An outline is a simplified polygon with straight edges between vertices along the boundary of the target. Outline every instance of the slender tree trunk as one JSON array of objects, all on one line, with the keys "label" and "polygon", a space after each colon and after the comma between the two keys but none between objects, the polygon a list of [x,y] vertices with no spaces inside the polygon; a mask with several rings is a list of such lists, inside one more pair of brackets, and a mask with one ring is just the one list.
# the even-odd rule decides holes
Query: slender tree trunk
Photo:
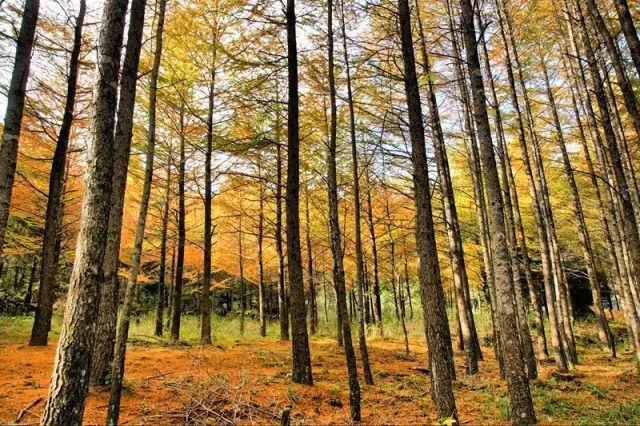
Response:
[{"label": "slender tree trunk", "polygon": [[347,298],[343,260],[343,250],[340,231],[337,180],[337,166],[336,162],[337,142],[337,119],[336,92],[334,72],[334,41],[333,18],[333,0],[328,0],[327,10],[328,14],[328,75],[330,102],[330,124],[328,162],[328,190],[330,239],[333,258],[333,278],[336,291],[337,310],[338,316],[339,337],[342,336],[347,366],[350,396],[350,412],[352,421],[360,421],[361,417],[360,403],[361,399],[355,352],[352,341],[351,326],[347,309]]},{"label": "slender tree trunk", "polygon": [[60,234],[62,225],[65,169],[71,129],[74,117],[74,110],[77,88],[77,83],[80,63],[79,58],[82,46],[82,34],[86,8],[86,0],[81,0],[78,14],[75,25],[73,47],[69,64],[69,73],[67,79],[67,94],[63,116],[52,163],[49,179],[49,187],[42,250],[40,270],[40,281],[37,306],[30,341],[30,346],[47,345],[48,336],[55,299],[55,290],[60,252]]},{"label": "slender tree trunk", "polygon": [[309,208],[310,193],[309,195],[308,181],[305,184],[305,225],[307,260],[307,269],[309,293],[309,303],[308,303],[310,323],[310,334],[317,334],[317,317],[316,296],[316,292],[314,276],[313,260],[313,256],[311,238],[310,207]]},{"label": "slender tree trunk", "polygon": [[[124,297],[118,320],[113,362],[111,370],[111,391],[107,419],[107,425],[118,425],[122,387],[124,376],[126,350],[131,314],[133,307],[135,291],[138,284],[137,280],[141,264],[142,251],[146,227],[147,216],[153,180],[156,140],[156,112],[157,84],[162,52],[162,35],[163,31],[166,0],[161,0],[159,4],[156,32],[156,45],[150,85],[149,126],[146,154],[145,171],[143,189],[141,197],[130,270]],[[136,18],[144,22],[145,0],[135,0],[133,6],[136,13]],[[133,21],[135,26],[138,21]]]},{"label": "slender tree trunk", "polygon": [[258,229],[257,241],[258,245],[258,271],[259,275],[258,292],[258,305],[260,329],[260,333],[261,337],[266,337],[266,306],[265,293],[263,248],[264,240],[264,208],[265,194],[264,183],[262,179],[262,164],[260,159],[258,164],[259,192],[259,206]]},{"label": "slender tree trunk", "polygon": [[441,125],[437,100],[431,75],[430,61],[427,52],[419,5],[416,0],[416,8],[424,75],[427,79],[427,96],[430,110],[429,120],[433,136],[433,144],[443,197],[444,215],[452,267],[460,329],[465,353],[466,367],[469,374],[475,374],[478,370],[478,358],[481,357],[480,347],[474,322],[470,301],[467,296],[469,284],[467,275],[460,228],[449,167],[444,136]]},{"label": "slender tree trunk", "polygon": [[178,238],[173,295],[171,329],[171,340],[178,341],[180,336],[180,327],[182,308],[182,299],[185,246],[186,235],[185,222],[186,209],[185,204],[185,146],[186,142],[185,127],[185,111],[186,107],[183,101],[180,106],[179,117],[179,133],[180,145],[179,150],[178,185]]},{"label": "slender tree trunk", "polygon": [[287,29],[289,97],[288,104],[288,159],[286,193],[287,252],[289,288],[291,300],[293,369],[292,380],[297,383],[313,385],[307,327],[300,243],[299,218],[299,175],[300,171],[299,152],[300,137],[299,130],[298,65],[296,31],[295,0],[288,0],[286,12]]},{"label": "slender tree trunk", "polygon": [[16,169],[20,134],[26,95],[26,86],[28,81],[40,3],[39,0],[26,0],[23,11],[21,24],[16,46],[13,69],[7,95],[7,106],[4,119],[3,130],[3,136],[0,149],[0,259],[2,259],[3,251],[12,195],[13,185]]},{"label": "slender tree trunk", "polygon": [[369,174],[369,169],[367,168],[365,175],[366,179],[367,197],[367,212],[369,232],[371,239],[371,247],[373,267],[373,313],[380,337],[384,337],[384,333],[382,309],[379,276],[379,266],[377,242],[376,236],[371,193],[371,186]]},{"label": "slender tree trunk", "polygon": [[471,82],[474,110],[474,116],[479,137],[481,158],[489,203],[489,209],[493,262],[495,273],[497,318],[502,341],[505,372],[511,403],[511,420],[513,424],[534,424],[536,421],[527,374],[523,360],[522,344],[519,339],[517,313],[514,304],[514,284],[506,237],[503,203],[486,105],[485,93],[478,53],[473,9],[470,0],[461,0],[462,18],[462,28],[466,49],[467,65]]},{"label": "slender tree trunk", "polygon": [[347,43],[346,29],[344,13],[344,0],[340,0],[341,14],[341,20],[343,47],[347,88],[347,97],[349,109],[350,136],[352,164],[354,209],[354,222],[356,269],[356,279],[358,330],[360,352],[362,365],[364,373],[365,383],[369,385],[373,385],[373,376],[370,365],[367,345],[366,340],[366,328],[364,314],[364,260],[362,242],[361,218],[360,177],[358,165],[358,154],[357,149],[355,116],[350,66]]},{"label": "slender tree trunk", "polygon": [[243,335],[245,326],[246,296],[246,290],[244,276],[244,261],[243,238],[243,212],[241,211],[239,216],[238,239],[238,262],[239,270],[240,292],[239,303],[240,301],[240,334]]},{"label": "slender tree trunk", "polygon": [[116,336],[120,283],[118,274],[121,234],[124,206],[124,201],[131,144],[139,60],[143,34],[145,2],[132,2],[132,10],[136,13],[131,15],[130,20],[134,25],[130,25],[127,40],[127,46],[122,73],[120,89],[113,159],[113,170],[112,187],[105,254],[102,263],[103,274],[99,285],[100,299],[91,367],[91,379],[94,384],[103,385],[108,384],[114,353],[114,348]]},{"label": "slender tree trunk", "polygon": [[27,291],[25,296],[24,303],[25,307],[30,308],[33,295],[33,286],[36,280],[36,277],[38,260],[37,256],[35,256],[32,264],[30,276]]},{"label": "slender tree trunk", "polygon": [[280,138],[280,128],[279,113],[277,110],[276,123],[276,165],[277,169],[276,190],[276,216],[275,233],[276,249],[278,257],[278,306],[280,330],[280,340],[289,340],[289,321],[285,281],[285,258],[283,246],[282,233],[282,161]]},{"label": "slender tree trunk", "polygon": [[415,204],[416,240],[419,259],[419,274],[424,323],[429,350],[429,355],[432,384],[431,389],[433,398],[439,418],[450,418],[457,419],[457,411],[451,383],[455,376],[450,333],[445,304],[444,296],[439,269],[430,195],[429,173],[426,155],[424,128],[418,81],[416,70],[411,27],[410,8],[407,0],[398,0],[401,45],[404,68],[404,83],[408,109],[412,157]]},{"label": "slender tree trunk", "polygon": [[114,131],[117,102],[117,81],[127,5],[127,0],[108,0],[105,5],[98,46],[98,67],[94,95],[95,108],[92,120],[92,141],[87,151],[87,167],[80,232],[77,243],[76,256],[70,281],[64,320],[55,359],[49,391],[40,423],[50,425],[81,425],[89,384],[89,374],[91,363],[91,352],[94,342],[94,332],[99,304],[99,287],[108,229],[108,217],[111,205],[110,201],[113,172]]},{"label": "slender tree trunk", "polygon": [[211,164],[213,149],[213,118],[215,106],[216,74],[218,34],[217,23],[213,31],[212,50],[212,58],[208,99],[207,130],[205,156],[205,178],[204,211],[203,260],[203,277],[201,289],[200,310],[201,334],[200,338],[201,344],[206,345],[211,344],[211,299],[210,295],[212,262],[212,242],[213,234],[212,211],[213,194],[212,193],[212,168]]},{"label": "slender tree trunk", "polygon": [[172,172],[171,167],[172,162],[171,145],[169,141],[169,151],[167,159],[167,173],[165,195],[163,202],[161,237],[160,258],[160,266],[157,297],[156,322],[155,335],[159,337],[163,336],[163,330],[165,299],[167,291],[166,288],[166,272],[167,250],[169,215],[169,209],[171,193]]}]

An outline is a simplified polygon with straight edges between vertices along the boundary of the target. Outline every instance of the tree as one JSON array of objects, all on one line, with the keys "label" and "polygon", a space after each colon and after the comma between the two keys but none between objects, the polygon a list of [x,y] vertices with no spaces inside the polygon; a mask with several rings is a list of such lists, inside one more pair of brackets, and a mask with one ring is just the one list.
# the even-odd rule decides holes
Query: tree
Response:
[{"label": "tree", "polygon": [[413,179],[417,249],[420,263],[419,274],[424,324],[428,343],[432,386],[432,395],[439,417],[457,419],[457,412],[451,382],[454,378],[454,370],[450,334],[438,262],[429,188],[429,176],[426,155],[424,128],[413,46],[410,11],[408,0],[399,0],[398,5],[401,45],[404,68],[403,78],[409,117],[409,128],[411,143],[411,157],[413,168]]},{"label": "tree", "polygon": [[11,201],[16,168],[20,135],[26,95],[26,86],[28,81],[40,3],[39,0],[26,0],[17,42],[13,69],[9,86],[3,131],[3,136],[0,148],[0,262],[2,257]]},{"label": "tree", "polygon": [[63,192],[66,162],[71,129],[73,121],[82,44],[82,35],[84,20],[86,12],[86,0],[81,0],[75,24],[73,46],[69,63],[69,73],[67,79],[67,94],[61,126],[56,145],[49,178],[49,188],[45,218],[45,223],[40,270],[40,283],[38,297],[38,302],[29,345],[33,346],[46,345],[48,340],[55,297],[55,280],[58,269],[60,250],[61,223],[63,212]]},{"label": "tree", "polygon": [[97,80],[95,84],[94,99],[95,109],[92,120],[92,141],[88,150],[87,172],[85,176],[86,187],[82,213],[81,227],[76,250],[76,257],[70,282],[64,321],[54,364],[51,382],[41,421],[44,424],[81,424],[89,383],[89,372],[94,335],[94,329],[99,303],[99,282],[109,222],[104,219],[109,216],[113,168],[114,133],[118,76],[127,0],[108,0],[105,5],[99,39]]},{"label": "tree", "polygon": [[534,424],[536,420],[526,371],[522,358],[522,344],[519,338],[516,308],[514,302],[514,284],[506,237],[503,203],[497,167],[494,154],[491,132],[486,105],[484,85],[478,53],[473,9],[470,0],[461,0],[462,29],[466,51],[467,66],[471,82],[474,116],[478,133],[481,157],[489,204],[491,243],[495,273],[497,317],[503,351],[504,369],[509,391],[511,408],[511,420],[513,424]]}]

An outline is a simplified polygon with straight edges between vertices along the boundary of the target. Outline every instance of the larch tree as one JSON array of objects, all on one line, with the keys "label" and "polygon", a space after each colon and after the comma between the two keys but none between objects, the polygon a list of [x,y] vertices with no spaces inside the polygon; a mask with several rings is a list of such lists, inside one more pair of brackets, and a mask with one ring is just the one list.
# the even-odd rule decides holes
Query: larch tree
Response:
[{"label": "larch tree", "polygon": [[87,172],[85,177],[86,187],[82,210],[81,227],[76,248],[76,255],[67,298],[67,304],[47,398],[41,420],[41,424],[52,425],[65,424],[72,425],[81,424],[88,390],[94,330],[99,304],[99,285],[108,227],[108,217],[111,205],[110,201],[113,173],[113,162],[115,119],[116,114],[119,65],[128,0],[109,0],[105,4],[99,38],[97,79],[95,84],[94,99],[95,108],[92,119],[92,139],[88,151]]},{"label": "larch tree", "polygon": [[474,117],[478,133],[482,166],[487,192],[490,219],[491,243],[495,273],[497,319],[503,351],[505,377],[508,385],[511,409],[510,417],[513,424],[535,424],[536,420],[527,374],[522,356],[522,344],[518,335],[518,323],[514,297],[514,286],[507,244],[502,197],[497,167],[495,159],[490,125],[487,111],[483,78],[479,59],[473,9],[470,0],[460,0],[462,20],[461,27],[463,34],[467,64],[472,89]]}]

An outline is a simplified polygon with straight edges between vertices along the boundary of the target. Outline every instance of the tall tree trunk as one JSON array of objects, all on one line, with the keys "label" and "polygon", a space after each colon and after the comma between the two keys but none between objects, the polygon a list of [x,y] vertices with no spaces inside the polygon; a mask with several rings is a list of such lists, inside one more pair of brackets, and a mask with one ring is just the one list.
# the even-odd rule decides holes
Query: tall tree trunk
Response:
[{"label": "tall tree trunk", "polygon": [[291,299],[293,368],[292,377],[293,382],[311,385],[313,383],[311,367],[311,361],[308,338],[302,268],[299,222],[299,175],[300,171],[299,152],[300,139],[299,130],[298,58],[297,53],[295,0],[288,0],[286,12],[287,29],[289,98],[288,103],[288,158],[286,196],[287,250],[289,290]]},{"label": "tall tree trunk", "polygon": [[32,264],[31,271],[27,291],[25,295],[24,302],[24,306],[30,308],[33,295],[33,285],[35,285],[38,262],[37,256],[35,256]]},{"label": "tall tree trunk", "polygon": [[264,183],[262,175],[262,164],[261,160],[258,160],[259,198],[259,206],[258,229],[257,241],[258,245],[258,271],[259,275],[258,292],[258,305],[260,329],[260,333],[261,337],[266,337],[266,300],[264,276],[264,256],[263,252],[264,238],[264,210],[265,194]]},{"label": "tall tree trunk", "polygon": [[536,421],[527,374],[523,360],[522,344],[519,339],[517,313],[514,304],[514,284],[506,237],[503,203],[497,167],[495,160],[490,126],[487,112],[484,86],[478,54],[473,8],[469,0],[461,0],[462,28],[466,50],[466,56],[473,98],[474,116],[479,138],[481,158],[489,203],[489,209],[492,251],[495,274],[497,318],[502,342],[506,378],[509,392],[511,409],[511,420],[513,424],[534,424]]},{"label": "tall tree trunk", "polygon": [[117,86],[120,57],[128,0],[108,0],[105,5],[98,46],[98,67],[94,95],[95,107],[92,120],[92,140],[87,151],[87,168],[80,230],[76,250],[76,256],[70,281],[64,320],[57,350],[48,394],[41,420],[41,424],[81,425],[89,384],[89,376],[96,318],[99,305],[99,286],[107,236],[109,212],[113,172],[114,131],[117,100]]},{"label": "tall tree trunk", "polygon": [[410,11],[408,0],[398,0],[399,24],[404,71],[404,85],[408,109],[413,171],[413,180],[415,208],[416,238],[419,260],[419,274],[424,323],[428,345],[432,384],[431,389],[433,398],[439,418],[450,418],[457,419],[457,411],[451,383],[455,376],[450,333],[438,261],[429,186],[430,187],[422,111],[416,69],[412,36]]},{"label": "tall tree trunk", "polygon": [[13,186],[16,170],[20,134],[26,95],[26,87],[29,76],[30,67],[40,4],[39,0],[26,0],[23,12],[19,35],[17,41],[12,74],[7,94],[7,106],[4,119],[3,130],[3,136],[0,149],[0,260],[2,258],[11,201]]},{"label": "tall tree trunk", "polygon": [[317,334],[317,317],[316,294],[315,282],[314,278],[313,257],[311,238],[310,208],[309,205],[310,197],[308,185],[308,181],[305,184],[305,225],[307,260],[307,269],[309,293],[309,301],[308,305],[310,322],[310,330],[311,334]]},{"label": "tall tree trunk", "polygon": [[427,96],[430,110],[429,118],[436,161],[443,199],[445,223],[452,266],[458,316],[465,354],[467,372],[474,375],[478,370],[478,360],[481,356],[480,348],[469,298],[469,284],[467,275],[460,228],[446,149],[433,81],[430,77],[431,69],[421,17],[419,4],[416,0],[416,9],[424,76],[427,77]]},{"label": "tall tree trunk", "polygon": [[360,177],[358,165],[358,154],[357,149],[355,116],[352,85],[347,43],[346,29],[344,11],[344,0],[340,0],[341,14],[341,25],[343,45],[343,57],[345,64],[345,68],[347,88],[347,98],[349,110],[350,135],[352,164],[354,208],[354,222],[356,269],[356,280],[358,327],[359,345],[362,365],[366,384],[373,385],[373,376],[370,365],[367,345],[366,340],[366,327],[364,315],[364,260],[362,242],[361,218]]},{"label": "tall tree trunk", "polygon": [[369,232],[371,240],[371,248],[373,268],[373,313],[380,337],[384,337],[384,333],[382,309],[379,276],[379,267],[378,252],[372,201],[371,192],[371,188],[372,188],[369,175],[369,168],[367,168],[365,172],[367,193],[367,212]]},{"label": "tall tree trunk", "polygon": [[165,195],[163,202],[161,237],[160,256],[160,265],[157,296],[156,321],[155,335],[159,337],[163,336],[163,329],[165,301],[167,292],[166,285],[167,242],[168,238],[169,212],[170,213],[169,209],[171,193],[172,172],[171,167],[172,163],[171,144],[169,141],[169,152],[167,158],[167,173]]},{"label": "tall tree trunk", "polygon": [[[541,297],[537,283],[533,278],[527,243],[519,205],[519,200],[503,126],[501,113],[490,64],[484,33],[482,33],[480,43],[483,53],[484,65],[492,96],[498,142],[496,150],[500,164],[508,241],[511,251],[511,258],[515,284],[520,282],[520,268],[518,262],[518,244],[520,247],[523,267],[531,304],[534,308],[537,350],[537,356],[539,360],[546,360],[548,356],[547,342],[545,334]],[[478,11],[477,16],[479,25],[483,25]]]},{"label": "tall tree trunk", "polygon": [[588,277],[593,301],[593,307],[598,325],[599,336],[602,343],[607,346],[610,356],[615,357],[615,344],[607,321],[602,303],[602,297],[600,291],[600,285],[596,273],[595,259],[581,201],[572,166],[566,147],[563,131],[558,112],[553,92],[551,87],[548,73],[544,58],[541,56],[541,62],[549,104],[551,108],[556,135],[556,141],[561,152],[565,174],[570,188],[573,204],[574,213],[578,222],[579,237],[587,270]]},{"label": "tall tree trunk", "polygon": [[334,41],[333,18],[333,0],[328,0],[328,77],[330,101],[330,118],[328,164],[328,189],[330,240],[333,257],[333,277],[336,293],[338,324],[344,347],[347,366],[350,395],[350,412],[352,421],[360,421],[361,417],[360,402],[360,388],[357,370],[355,352],[352,341],[351,326],[347,309],[347,298],[343,260],[343,250],[339,223],[336,155],[337,149],[337,119],[336,92],[334,72]]},{"label": "tall tree trunk", "polygon": [[[107,420],[107,424],[114,425],[118,423],[125,364],[126,350],[131,314],[133,307],[135,290],[138,285],[137,279],[140,271],[142,252],[146,227],[147,216],[153,180],[156,140],[156,113],[157,85],[162,53],[163,31],[166,0],[160,0],[158,11],[156,31],[156,46],[150,84],[149,127],[146,155],[144,181],[140,204],[130,268],[124,297],[118,320],[113,362],[111,370],[111,389]],[[146,0],[135,0],[132,4],[136,20],[132,21],[134,26],[140,26],[141,31],[144,24],[137,24],[144,21],[144,15]]]},{"label": "tall tree trunk", "polygon": [[630,12],[627,0],[614,0],[614,2],[621,26],[622,31],[624,35],[638,76],[640,76],[640,40]]},{"label": "tall tree trunk", "polygon": [[285,281],[285,258],[283,246],[282,231],[282,218],[283,214],[282,209],[282,149],[280,143],[280,127],[279,112],[277,109],[276,114],[276,163],[277,172],[276,183],[276,212],[275,235],[276,249],[278,257],[278,307],[280,330],[280,340],[289,340],[289,319]]},{"label": "tall tree trunk", "polygon": [[42,250],[40,272],[40,281],[37,306],[30,341],[30,346],[47,345],[48,336],[55,299],[55,285],[60,253],[60,237],[63,212],[63,192],[66,161],[71,129],[74,117],[74,110],[77,88],[77,83],[80,63],[79,58],[82,46],[82,33],[86,9],[86,0],[81,0],[75,25],[73,47],[69,64],[69,73],[67,79],[67,94],[61,126],[56,145],[49,178],[49,187]]},{"label": "tall tree trunk", "polygon": [[242,209],[239,215],[238,239],[237,243],[238,249],[238,263],[239,271],[240,293],[239,301],[240,303],[240,334],[243,335],[245,326],[246,296],[246,291],[244,275],[244,261],[243,238],[243,214]]},{"label": "tall tree trunk", "polygon": [[103,385],[108,384],[113,359],[117,325],[117,318],[120,290],[118,274],[121,234],[132,134],[139,60],[143,34],[145,3],[132,2],[132,13],[129,20],[135,24],[129,24],[126,52],[122,72],[113,158],[113,170],[112,187],[106,244],[99,287],[100,299],[91,366],[91,379],[94,384]]},{"label": "tall tree trunk", "polygon": [[186,142],[185,127],[185,111],[186,107],[182,100],[179,113],[179,138],[180,142],[179,151],[178,184],[178,239],[176,261],[172,308],[171,333],[171,340],[178,341],[180,336],[180,327],[182,308],[182,297],[185,250],[185,242],[186,238],[185,221],[186,210],[185,203],[185,146]]},{"label": "tall tree trunk", "polygon": [[213,118],[215,106],[216,74],[218,34],[217,23],[213,31],[212,50],[212,58],[208,99],[207,130],[205,156],[205,182],[204,205],[203,262],[203,276],[200,299],[201,344],[206,345],[211,344],[211,301],[210,294],[212,262],[212,242],[213,234],[212,211],[213,194],[212,193],[212,171],[211,167],[213,148]]}]

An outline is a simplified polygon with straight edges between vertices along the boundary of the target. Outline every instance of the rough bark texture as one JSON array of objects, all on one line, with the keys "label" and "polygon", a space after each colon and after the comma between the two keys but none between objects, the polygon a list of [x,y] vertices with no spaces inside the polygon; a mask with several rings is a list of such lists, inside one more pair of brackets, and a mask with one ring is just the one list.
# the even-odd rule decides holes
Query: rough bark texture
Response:
[{"label": "rough bark texture", "polygon": [[297,383],[312,384],[311,360],[308,340],[300,242],[299,209],[299,175],[300,171],[299,150],[300,141],[299,128],[298,58],[297,53],[295,0],[288,0],[286,12],[288,56],[288,82],[289,86],[288,105],[288,153],[286,195],[287,255],[288,276],[292,323],[291,322],[293,362],[292,380]]},{"label": "rough bark texture", "polygon": [[179,129],[180,137],[178,177],[178,238],[175,273],[173,294],[171,328],[171,339],[178,342],[180,334],[180,325],[182,309],[182,294],[186,236],[185,221],[185,164],[186,160],[185,155],[185,145],[186,141],[185,128],[185,104],[180,105],[180,118]]},{"label": "rough bark texture", "polygon": [[126,52],[122,72],[113,157],[113,171],[111,201],[111,208],[109,212],[107,238],[104,259],[102,263],[103,273],[100,283],[100,304],[96,326],[95,345],[92,356],[91,380],[94,384],[105,385],[109,382],[109,376],[113,358],[116,333],[117,316],[119,297],[119,279],[118,275],[120,244],[126,185],[133,125],[133,119],[141,44],[144,21],[144,4],[132,3],[132,12],[129,27]]},{"label": "rough bark texture", "polygon": [[490,225],[493,260],[495,271],[497,322],[500,330],[505,368],[505,376],[508,386],[511,408],[511,421],[515,424],[534,424],[536,420],[527,375],[522,357],[522,345],[519,339],[516,307],[514,305],[514,286],[507,244],[502,197],[497,167],[494,155],[491,133],[486,106],[484,86],[478,54],[473,9],[470,0],[461,0],[462,28],[466,50],[467,65],[471,81],[475,120],[479,138],[481,157],[489,204]]},{"label": "rough bark texture", "polygon": [[42,425],[81,425],[88,388],[92,349],[94,342],[94,330],[99,304],[99,287],[108,229],[108,217],[111,205],[110,201],[113,171],[114,130],[117,99],[117,85],[125,18],[128,2],[124,0],[108,0],[105,5],[98,46],[98,69],[94,95],[95,110],[92,120],[92,140],[87,151],[87,171],[85,175],[86,186],[82,209],[80,233],[77,241],[75,261],[70,281],[65,313],[48,395],[41,420]]},{"label": "rough bark texture", "polygon": [[26,89],[29,73],[40,4],[39,0],[26,0],[16,47],[13,69],[7,95],[7,108],[5,112],[3,134],[0,150],[0,262],[2,257],[10,208],[13,186],[16,170],[19,141],[26,94]]},{"label": "rough bark texture", "polygon": [[52,162],[49,180],[49,186],[41,260],[38,301],[29,345],[47,345],[48,338],[55,299],[55,285],[58,268],[60,249],[60,234],[62,225],[65,169],[70,133],[74,117],[74,112],[79,66],[79,60],[82,44],[82,33],[86,9],[86,1],[81,0],[78,14],[75,25],[73,46],[69,66],[69,73],[67,77],[67,94],[62,121]]},{"label": "rough bark texture", "polygon": [[[146,155],[144,181],[137,223],[130,269],[121,310],[119,314],[114,354],[111,371],[111,391],[107,419],[107,424],[115,426],[118,422],[126,353],[126,348],[130,321],[141,263],[141,259],[153,179],[156,141],[156,112],[157,84],[162,53],[163,31],[166,0],[160,0],[158,6],[156,33],[156,43],[150,85],[149,126]],[[132,7],[136,20],[132,19],[130,28],[137,26],[142,30],[146,0],[133,0]],[[137,41],[141,43],[141,37]]]},{"label": "rough bark texture", "polygon": [[439,269],[429,187],[430,187],[425,143],[424,129],[412,37],[410,11],[408,0],[399,0],[398,5],[401,43],[404,68],[404,85],[408,108],[413,170],[413,181],[416,212],[416,238],[419,260],[419,274],[424,323],[429,350],[429,355],[432,384],[431,391],[439,418],[457,418],[457,412],[451,383],[454,371],[450,333]]},{"label": "rough bark texture", "polygon": [[289,318],[285,280],[285,256],[283,247],[282,228],[282,198],[282,149],[280,143],[280,127],[279,112],[276,112],[276,174],[276,212],[275,235],[276,249],[278,257],[278,307],[280,331],[280,340],[289,340]]},{"label": "rough bark texture", "polygon": [[213,132],[213,119],[215,104],[216,76],[216,69],[218,36],[217,23],[213,32],[213,47],[208,100],[207,129],[205,156],[205,166],[204,215],[203,256],[203,275],[200,298],[201,344],[211,344],[211,301],[210,294],[212,262],[212,242],[213,234],[212,211],[213,194],[212,193],[212,174]]},{"label": "rough bark texture", "polygon": [[358,303],[357,303],[358,329],[359,346],[363,371],[366,384],[373,385],[373,376],[370,365],[367,345],[366,340],[366,329],[364,313],[364,261],[362,240],[361,219],[360,176],[358,166],[358,153],[357,148],[355,115],[351,77],[350,65],[348,53],[346,29],[344,11],[344,0],[340,0],[341,14],[341,24],[343,47],[343,56],[345,67],[347,90],[347,98],[349,110],[349,122],[352,164],[353,187],[355,248],[356,266],[356,288]]}]

